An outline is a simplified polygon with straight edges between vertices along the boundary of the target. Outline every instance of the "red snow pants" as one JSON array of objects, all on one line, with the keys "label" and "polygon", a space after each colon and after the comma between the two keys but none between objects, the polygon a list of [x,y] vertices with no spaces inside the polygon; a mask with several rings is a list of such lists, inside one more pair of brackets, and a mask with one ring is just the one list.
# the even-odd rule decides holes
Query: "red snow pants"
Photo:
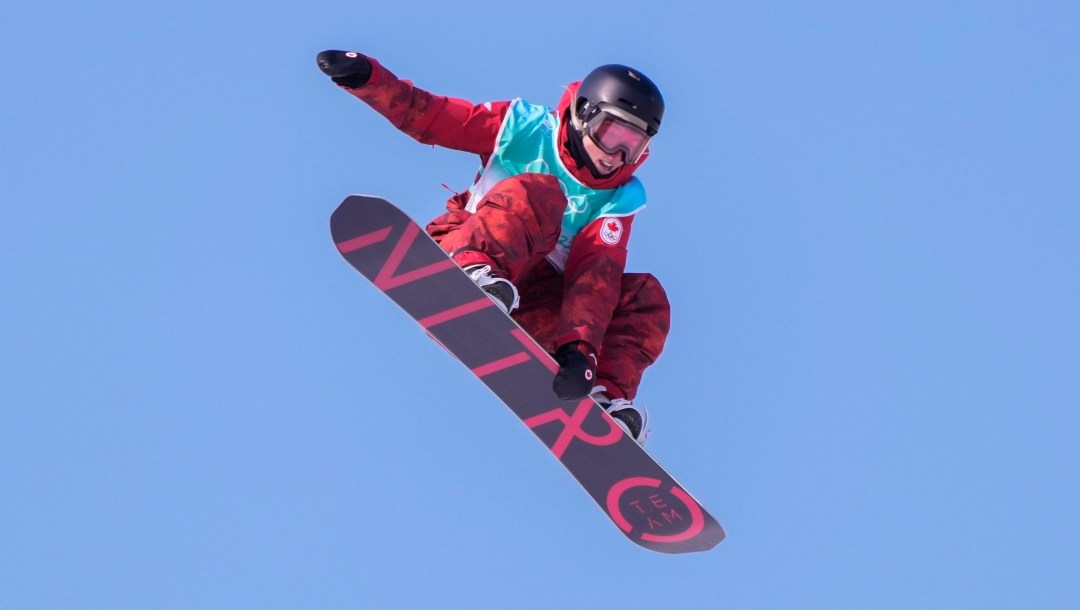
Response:
[{"label": "red snow pants", "polygon": [[[500,181],[480,202],[474,215],[463,210],[464,194],[450,200],[447,213],[428,224],[427,231],[462,266],[479,263],[491,264],[502,272],[519,289],[520,305],[511,315],[542,347],[553,354],[564,308],[564,277],[545,258],[556,246],[567,201],[556,179],[544,174],[524,174]],[[597,386],[604,385],[608,397],[634,399],[645,369],[660,356],[670,327],[670,306],[662,286],[650,273],[623,273],[620,292],[610,321],[598,336],[604,336],[598,352]],[[573,320],[574,325],[596,323],[588,320]]]}]

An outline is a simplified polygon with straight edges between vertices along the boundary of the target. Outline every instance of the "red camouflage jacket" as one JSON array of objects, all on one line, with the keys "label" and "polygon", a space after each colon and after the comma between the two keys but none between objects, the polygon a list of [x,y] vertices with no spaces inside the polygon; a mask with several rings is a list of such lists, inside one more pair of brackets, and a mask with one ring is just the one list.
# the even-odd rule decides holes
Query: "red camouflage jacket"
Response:
[{"label": "red camouflage jacket", "polygon": [[[411,81],[400,79],[370,56],[373,71],[368,83],[356,89],[342,88],[368,104],[404,133],[420,142],[480,155],[482,167],[494,151],[502,122],[511,102],[503,101],[475,104],[462,99],[436,95],[414,86]],[[616,248],[600,240],[600,231],[605,218],[600,218],[585,227],[574,239],[564,271],[564,292],[560,324],[556,334],[556,345],[582,339],[599,348],[621,292],[621,279],[626,263],[628,243],[633,217],[621,217],[624,233]],[[648,151],[635,165],[625,165],[611,175],[597,179],[571,156],[565,144],[571,101],[580,83],[574,82],[567,87],[555,111],[561,115],[560,156],[567,169],[584,185],[598,189],[611,189],[625,184],[648,156]],[[466,191],[451,198],[447,203],[449,222],[461,223],[467,216],[464,207],[470,194]]]}]

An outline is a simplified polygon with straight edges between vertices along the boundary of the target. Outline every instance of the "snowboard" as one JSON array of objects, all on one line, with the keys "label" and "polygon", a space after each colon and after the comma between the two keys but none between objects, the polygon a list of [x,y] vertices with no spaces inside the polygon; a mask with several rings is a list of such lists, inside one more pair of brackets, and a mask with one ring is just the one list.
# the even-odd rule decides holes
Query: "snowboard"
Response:
[{"label": "snowboard", "polygon": [[710,550],[726,536],[720,524],[591,398],[567,402],[556,397],[551,385],[557,366],[552,357],[490,299],[407,214],[380,197],[354,195],[346,198],[331,216],[331,234],[336,247],[345,260],[413,318],[428,334],[492,391],[556,457],[625,536],[642,547],[663,553],[684,553]]}]

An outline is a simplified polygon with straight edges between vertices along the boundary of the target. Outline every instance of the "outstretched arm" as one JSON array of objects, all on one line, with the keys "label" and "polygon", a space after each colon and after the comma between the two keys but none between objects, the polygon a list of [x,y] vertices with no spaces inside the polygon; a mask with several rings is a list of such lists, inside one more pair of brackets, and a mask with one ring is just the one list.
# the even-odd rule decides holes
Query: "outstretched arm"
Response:
[{"label": "outstretched arm", "polygon": [[355,52],[325,51],[316,56],[318,65],[334,82],[351,94],[369,105],[386,118],[398,129],[420,142],[473,153],[486,157],[493,152],[499,130],[510,102],[494,102],[477,105],[463,99],[436,95],[413,85],[411,81],[400,79],[374,59]]}]

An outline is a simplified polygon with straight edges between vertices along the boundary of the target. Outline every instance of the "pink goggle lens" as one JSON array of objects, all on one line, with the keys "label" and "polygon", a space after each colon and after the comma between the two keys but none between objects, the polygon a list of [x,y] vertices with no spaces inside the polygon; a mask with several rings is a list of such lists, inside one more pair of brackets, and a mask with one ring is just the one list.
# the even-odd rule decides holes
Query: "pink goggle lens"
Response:
[{"label": "pink goggle lens", "polygon": [[627,163],[636,163],[648,145],[650,139],[648,135],[636,127],[608,114],[603,114],[589,122],[588,131],[590,136],[600,149],[609,154],[615,154],[622,152]]}]

